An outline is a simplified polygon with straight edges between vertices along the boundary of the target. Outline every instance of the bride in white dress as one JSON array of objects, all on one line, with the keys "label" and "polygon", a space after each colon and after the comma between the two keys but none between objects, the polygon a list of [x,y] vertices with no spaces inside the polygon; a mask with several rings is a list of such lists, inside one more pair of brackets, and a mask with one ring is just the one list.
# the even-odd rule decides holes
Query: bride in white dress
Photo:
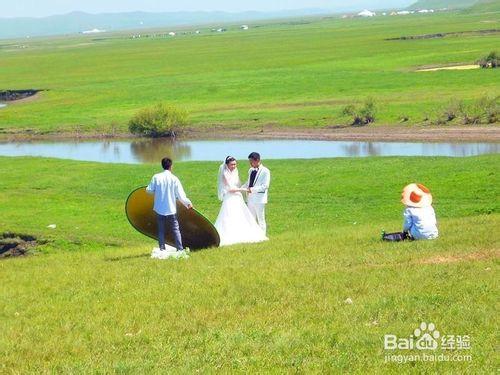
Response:
[{"label": "bride in white dress", "polygon": [[219,169],[218,184],[218,196],[222,203],[220,211],[216,221],[215,226],[220,236],[220,246],[224,246],[239,243],[252,243],[266,241],[268,239],[253,217],[244,201],[242,193],[247,191],[247,189],[241,188],[236,159],[229,155]]}]

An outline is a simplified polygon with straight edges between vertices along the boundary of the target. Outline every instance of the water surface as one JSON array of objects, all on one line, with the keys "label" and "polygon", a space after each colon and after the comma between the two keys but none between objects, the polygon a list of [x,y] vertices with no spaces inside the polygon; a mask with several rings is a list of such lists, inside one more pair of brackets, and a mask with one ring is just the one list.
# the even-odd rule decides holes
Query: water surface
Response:
[{"label": "water surface", "polygon": [[186,140],[173,142],[165,139],[147,140],[118,140],[64,141],[8,142],[0,143],[0,156],[36,156],[113,163],[155,163],[167,156],[180,161],[215,161],[222,160],[230,154],[238,159],[245,159],[251,151],[256,151],[262,154],[263,159],[324,158],[341,157],[398,156],[438,156],[463,157],[500,152],[500,143],[459,143],[389,142],[333,141],[294,140]]}]

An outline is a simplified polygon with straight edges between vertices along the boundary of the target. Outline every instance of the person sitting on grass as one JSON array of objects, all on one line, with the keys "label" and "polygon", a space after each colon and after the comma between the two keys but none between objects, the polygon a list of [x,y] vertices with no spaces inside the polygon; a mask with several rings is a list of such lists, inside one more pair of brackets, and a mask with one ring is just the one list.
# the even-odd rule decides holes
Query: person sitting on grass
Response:
[{"label": "person sitting on grass", "polygon": [[408,185],[403,189],[401,202],[406,206],[403,213],[404,219],[403,228],[403,232],[389,233],[382,232],[382,239],[386,241],[420,240],[423,239],[434,239],[438,237],[438,232],[435,212],[432,206],[432,196],[428,188],[421,184],[412,183]]}]

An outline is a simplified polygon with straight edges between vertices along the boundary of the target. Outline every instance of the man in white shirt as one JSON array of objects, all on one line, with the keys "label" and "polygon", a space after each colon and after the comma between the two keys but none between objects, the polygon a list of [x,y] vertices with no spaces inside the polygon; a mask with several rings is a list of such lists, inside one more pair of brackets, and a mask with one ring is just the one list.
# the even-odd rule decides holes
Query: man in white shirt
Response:
[{"label": "man in white shirt", "polygon": [[159,245],[161,250],[165,250],[165,229],[167,224],[173,235],[177,251],[182,251],[183,247],[181,235],[177,218],[176,200],[177,199],[189,209],[193,207],[191,202],[187,197],[180,181],[171,171],[173,162],[168,158],[163,158],[161,162],[164,172],[160,173],[154,175],[146,189],[148,193],[154,195],[154,210],[157,215]]},{"label": "man in white shirt", "polygon": [[256,152],[252,152],[248,157],[251,168],[249,169],[247,182],[241,187],[247,189],[248,195],[248,208],[265,234],[266,234],[267,226],[265,216],[265,206],[268,202],[268,192],[270,184],[271,176],[269,169],[262,165],[260,154]]}]

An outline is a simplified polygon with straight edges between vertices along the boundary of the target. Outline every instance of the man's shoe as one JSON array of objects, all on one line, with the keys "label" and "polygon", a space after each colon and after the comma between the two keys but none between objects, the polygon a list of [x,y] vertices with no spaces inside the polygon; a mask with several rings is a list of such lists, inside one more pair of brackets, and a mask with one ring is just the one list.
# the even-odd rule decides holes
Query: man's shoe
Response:
[{"label": "man's shoe", "polygon": [[176,251],[177,250],[173,247],[168,245],[165,245],[165,247],[161,249],[162,251],[171,253]]}]

